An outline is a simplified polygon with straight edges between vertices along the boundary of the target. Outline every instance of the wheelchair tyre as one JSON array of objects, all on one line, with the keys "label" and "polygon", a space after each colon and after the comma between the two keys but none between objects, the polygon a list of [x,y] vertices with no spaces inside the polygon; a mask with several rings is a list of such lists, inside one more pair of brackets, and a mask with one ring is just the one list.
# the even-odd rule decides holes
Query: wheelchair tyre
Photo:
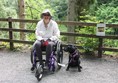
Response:
[{"label": "wheelchair tyre", "polygon": [[37,61],[38,61],[36,57],[34,56],[37,56],[33,54],[35,54],[34,51],[35,50],[31,51],[31,55],[30,56],[31,62],[32,64],[35,63],[35,59],[37,63]]},{"label": "wheelchair tyre", "polygon": [[[57,61],[58,63],[62,63],[63,61],[63,51],[58,51],[57,54]],[[59,71],[61,68],[61,66],[59,64],[57,68]]]},{"label": "wheelchair tyre", "polygon": [[31,62],[33,65],[34,60],[33,51],[31,51],[30,60],[31,58]]}]

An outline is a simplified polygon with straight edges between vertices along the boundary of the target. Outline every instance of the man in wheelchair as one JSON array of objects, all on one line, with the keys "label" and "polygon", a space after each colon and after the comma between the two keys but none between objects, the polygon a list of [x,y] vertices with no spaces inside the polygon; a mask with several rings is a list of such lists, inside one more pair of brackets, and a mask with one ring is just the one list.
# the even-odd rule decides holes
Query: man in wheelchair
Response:
[{"label": "man in wheelchair", "polygon": [[[42,18],[37,24],[35,33],[36,35],[36,39],[37,39],[34,44],[33,47],[33,49],[35,49],[37,57],[38,57],[39,61],[42,66],[43,67],[44,67],[42,59],[42,48],[45,48],[46,54],[46,58],[45,65],[47,66],[49,62],[49,58],[52,52],[53,48],[53,47],[56,43],[56,42],[58,39],[60,35],[60,32],[58,26],[56,22],[52,20],[52,16],[49,10],[47,9],[43,11],[41,15],[41,19]],[[35,67],[34,68],[34,64],[31,69],[33,71]]]}]

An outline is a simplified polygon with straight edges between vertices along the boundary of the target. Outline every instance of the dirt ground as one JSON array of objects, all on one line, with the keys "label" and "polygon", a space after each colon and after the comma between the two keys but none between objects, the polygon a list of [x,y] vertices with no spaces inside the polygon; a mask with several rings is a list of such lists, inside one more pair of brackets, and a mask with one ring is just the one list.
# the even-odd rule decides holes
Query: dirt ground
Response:
[{"label": "dirt ground", "polygon": [[[82,72],[78,72],[77,69],[72,69],[72,67],[69,71],[65,71],[66,67],[61,68],[61,70],[57,72],[55,72],[55,74],[45,76],[39,83],[118,83],[118,59],[116,58],[111,57],[107,57],[103,56],[103,58],[81,58],[81,66],[83,67]],[[10,51],[0,50],[0,83],[38,83],[38,82],[34,75],[35,74],[30,71],[31,66],[30,59],[30,50],[21,52],[14,51],[16,52]],[[68,58],[67,54],[64,54],[64,58],[63,62],[65,65],[68,61]]]}]

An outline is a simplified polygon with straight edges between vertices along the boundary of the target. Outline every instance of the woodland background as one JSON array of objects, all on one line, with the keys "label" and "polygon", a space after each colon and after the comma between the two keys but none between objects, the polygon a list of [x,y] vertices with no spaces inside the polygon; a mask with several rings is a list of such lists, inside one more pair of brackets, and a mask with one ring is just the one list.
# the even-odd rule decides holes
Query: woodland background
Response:
[{"label": "woodland background", "polygon": [[[93,22],[97,23],[102,22],[112,24],[117,24],[118,22],[118,0],[0,0],[0,18],[9,18],[7,17],[26,19],[34,19],[41,20],[40,15],[44,9],[50,9],[52,13],[54,21],[70,21],[89,22]],[[84,50],[94,51],[96,47],[98,44],[97,39],[89,38],[75,37],[77,38],[70,38],[70,40],[73,40],[76,44],[80,44],[86,49]],[[78,33],[95,34],[95,26],[94,28],[90,27],[86,27],[86,28],[79,26],[69,26],[59,25],[60,31],[64,32],[69,31]],[[14,33],[14,38],[19,39],[26,40],[30,40],[35,41],[35,35],[33,34],[25,34],[25,35],[21,33]],[[16,23],[13,24],[14,28],[22,28],[35,30],[36,26],[36,24],[28,24],[20,23],[22,24]],[[113,40],[105,39],[104,42],[104,46],[109,47],[118,47],[118,40]],[[106,31],[106,35],[118,35],[118,29],[116,28],[107,28]],[[6,32],[2,31],[0,31],[0,38],[8,38],[8,36]],[[7,23],[0,22],[0,27],[8,27]],[[61,39],[63,41],[68,41],[67,37],[62,36]],[[3,42],[1,44],[7,45],[7,43]],[[20,11],[20,7],[23,7],[23,9],[21,10]],[[66,28],[69,27],[71,28]],[[20,12],[22,11],[22,13]]]}]

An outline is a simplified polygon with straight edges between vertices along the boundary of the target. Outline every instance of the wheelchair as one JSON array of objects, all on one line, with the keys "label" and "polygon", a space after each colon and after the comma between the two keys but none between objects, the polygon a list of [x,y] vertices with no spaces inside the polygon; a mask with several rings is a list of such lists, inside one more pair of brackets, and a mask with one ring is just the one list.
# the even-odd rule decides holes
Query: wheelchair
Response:
[{"label": "wheelchair", "polygon": [[[56,43],[57,44],[53,46],[53,50],[50,56],[49,60],[48,67],[47,71],[54,73],[56,71],[60,70],[61,69],[61,65],[59,64],[62,64],[63,60],[63,51],[61,41],[57,41]],[[35,76],[39,82],[41,80],[45,71],[45,70],[40,63],[40,60],[39,62],[38,58],[36,54],[36,51],[33,49],[31,52],[31,62],[32,64],[35,68]],[[42,50],[42,59],[44,67],[45,67],[45,62],[46,60],[44,56],[45,55],[44,51],[45,53],[45,49],[41,48]]]}]

